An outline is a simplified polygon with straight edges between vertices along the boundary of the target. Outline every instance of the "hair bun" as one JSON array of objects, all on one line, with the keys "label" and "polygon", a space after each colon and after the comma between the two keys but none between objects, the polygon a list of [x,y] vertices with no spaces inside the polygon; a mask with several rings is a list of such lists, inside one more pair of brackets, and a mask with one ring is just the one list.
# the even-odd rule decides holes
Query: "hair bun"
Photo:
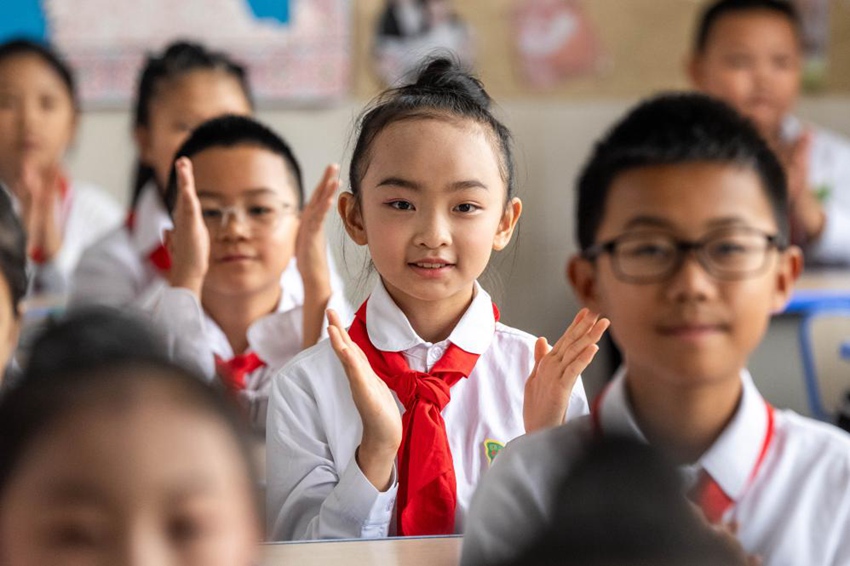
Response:
[{"label": "hair bun", "polygon": [[456,60],[446,56],[435,56],[425,60],[417,70],[415,82],[403,88],[405,94],[428,93],[439,93],[443,95],[451,95],[470,101],[484,109],[490,109],[491,99],[480,80],[475,77]]}]

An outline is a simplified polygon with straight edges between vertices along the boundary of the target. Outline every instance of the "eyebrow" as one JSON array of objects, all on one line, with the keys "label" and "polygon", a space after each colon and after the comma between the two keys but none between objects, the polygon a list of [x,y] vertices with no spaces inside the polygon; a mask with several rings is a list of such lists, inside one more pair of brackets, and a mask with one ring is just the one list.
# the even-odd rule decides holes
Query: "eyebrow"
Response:
[{"label": "eyebrow", "polygon": [[106,505],[106,500],[100,492],[91,486],[80,483],[71,482],[62,484],[50,486],[44,493],[44,497],[46,501],[54,505],[67,505],[82,504],[104,506]]},{"label": "eyebrow", "polygon": [[[673,223],[663,218],[654,216],[642,215],[630,219],[623,228],[629,229],[634,228],[647,227],[664,228],[671,229],[676,227]],[[707,222],[708,228],[714,228],[743,225],[749,225],[752,223],[743,217],[733,215],[713,219]]]},{"label": "eyebrow", "polygon": [[[423,191],[423,185],[414,181],[409,180],[398,177],[387,177],[376,185],[378,187],[396,187],[409,189],[415,191]],[[463,180],[450,183],[447,187],[450,192],[476,188],[485,190],[489,190],[485,184],[475,179]]]}]

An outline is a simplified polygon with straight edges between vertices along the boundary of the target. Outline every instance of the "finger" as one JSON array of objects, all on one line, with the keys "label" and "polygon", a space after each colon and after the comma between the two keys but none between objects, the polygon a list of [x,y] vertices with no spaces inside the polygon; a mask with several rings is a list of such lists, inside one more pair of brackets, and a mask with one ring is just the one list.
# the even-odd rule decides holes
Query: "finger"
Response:
[{"label": "finger", "polygon": [[[337,329],[340,335],[340,339],[345,346],[350,349],[356,346],[344,326],[338,313],[333,309],[327,309],[326,313],[330,324]],[[360,350],[358,346],[356,350]]]},{"label": "finger", "polygon": [[563,345],[561,351],[555,353],[558,360],[562,363],[571,363],[588,345],[598,343],[604,333],[610,325],[610,321],[604,318],[594,322],[590,329],[583,335],[579,337],[573,342],[567,342]]},{"label": "finger", "polygon": [[531,373],[528,379],[529,382],[536,377],[540,363],[543,358],[551,349],[546,338],[544,337],[539,337],[535,343],[534,352],[534,365]]},{"label": "finger", "polygon": [[587,310],[582,318],[569,327],[565,333],[566,338],[556,349],[556,355],[560,360],[570,356],[571,352],[577,352],[584,348],[586,344],[592,342],[589,338],[589,333],[598,321],[599,315],[591,312]]},{"label": "finger", "polygon": [[302,223],[318,224],[323,223],[328,212],[333,206],[335,199],[335,195],[339,187],[339,165],[333,164],[326,167],[322,179],[315,189],[311,198],[302,215]]},{"label": "finger", "polygon": [[564,342],[570,340],[570,331],[586,317],[591,312],[586,308],[581,308],[570,324],[553,346],[553,350],[559,351],[562,349]]},{"label": "finger", "polygon": [[590,344],[585,347],[565,368],[561,375],[562,379],[568,381],[574,380],[589,366],[599,349],[599,347],[595,344]]},{"label": "finger", "polygon": [[194,179],[192,162],[186,157],[181,157],[175,162],[175,166],[177,174],[178,192],[178,206],[182,204],[183,207],[181,211],[183,214],[196,215],[200,215],[200,204],[197,198]]}]

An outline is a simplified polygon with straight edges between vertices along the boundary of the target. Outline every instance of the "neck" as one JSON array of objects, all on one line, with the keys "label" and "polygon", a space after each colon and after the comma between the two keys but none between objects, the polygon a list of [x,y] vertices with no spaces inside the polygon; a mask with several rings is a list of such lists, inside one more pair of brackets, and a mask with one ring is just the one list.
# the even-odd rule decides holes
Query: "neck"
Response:
[{"label": "neck", "polygon": [[234,353],[238,355],[246,351],[249,346],[247,338],[248,329],[258,319],[275,311],[282,295],[280,285],[256,293],[230,295],[221,294],[205,289],[202,294],[202,305],[204,310],[223,331]]},{"label": "neck", "polygon": [[420,300],[398,292],[385,283],[385,287],[392,298],[405,315],[416,334],[424,340],[431,343],[436,343],[447,339],[470,305],[475,295],[475,288],[472,284],[467,292],[458,293],[453,296],[438,300]]},{"label": "neck", "polygon": [[714,443],[732,419],[739,404],[742,393],[742,384],[739,374],[707,384],[693,385],[669,385],[675,382],[661,380],[656,376],[644,374],[640,369],[629,368],[626,380],[628,396],[638,425],[649,443],[664,452],[675,463],[679,465],[692,463],[699,459]]}]

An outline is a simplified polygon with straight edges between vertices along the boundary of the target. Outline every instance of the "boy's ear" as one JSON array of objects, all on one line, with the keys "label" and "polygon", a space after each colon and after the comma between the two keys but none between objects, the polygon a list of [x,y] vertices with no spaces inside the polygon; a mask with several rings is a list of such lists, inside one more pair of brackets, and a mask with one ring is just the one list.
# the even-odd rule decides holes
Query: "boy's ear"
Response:
[{"label": "boy's ear", "polygon": [[692,87],[699,89],[701,89],[702,82],[701,69],[701,57],[697,54],[693,53],[688,55],[684,65],[686,74]]},{"label": "boy's ear", "polygon": [[507,203],[494,238],[493,249],[499,251],[505,248],[509,243],[522,212],[522,201],[518,198],[514,197]]},{"label": "boy's ear", "polygon": [[791,246],[779,255],[778,260],[779,264],[775,276],[775,290],[772,308],[774,313],[779,313],[784,309],[793,294],[795,283],[802,272],[804,263],[802,251],[798,246]]},{"label": "boy's ear", "polygon": [[598,293],[596,271],[596,265],[591,261],[578,254],[574,254],[569,260],[566,267],[566,275],[576,297],[582,305],[597,313],[602,313],[602,309],[599,302]]},{"label": "boy's ear", "polygon": [[352,192],[345,191],[340,194],[338,201],[338,211],[346,231],[353,241],[357,244],[362,246],[367,244],[367,238],[362,216],[360,204],[356,196]]}]

